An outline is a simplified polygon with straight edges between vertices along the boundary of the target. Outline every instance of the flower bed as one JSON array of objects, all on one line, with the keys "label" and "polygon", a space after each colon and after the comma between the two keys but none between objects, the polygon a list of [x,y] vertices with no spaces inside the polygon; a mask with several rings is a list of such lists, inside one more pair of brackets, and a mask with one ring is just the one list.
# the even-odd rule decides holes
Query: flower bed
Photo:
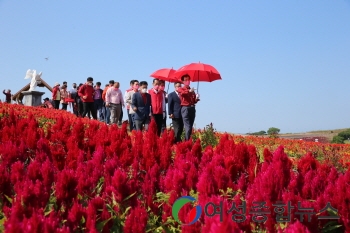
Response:
[{"label": "flower bed", "polygon": [[[194,133],[195,142],[184,142],[173,146],[173,131],[166,131],[160,139],[156,135],[156,130],[153,120],[148,131],[143,134],[139,132],[128,133],[125,125],[121,128],[114,126],[109,127],[99,121],[77,118],[71,114],[63,111],[4,104],[0,104],[0,231],[12,232],[155,232],[318,232],[325,230],[336,232],[350,231],[350,172],[347,167],[350,147],[346,145],[323,144],[293,140],[235,136],[224,134],[209,134],[206,130]],[[172,208],[176,200],[183,196],[193,196],[202,213],[192,225],[184,225],[174,219]],[[292,207],[290,212],[291,218],[289,222],[279,222],[281,216],[274,212],[274,206],[279,200]],[[254,202],[265,202],[271,212],[266,220],[248,212],[254,210]],[[195,213],[190,204],[185,204],[178,214],[180,221],[185,224],[194,219]],[[246,219],[240,223],[236,219],[232,220],[232,207],[234,202],[236,207],[246,205],[246,213],[242,214],[238,220]],[[300,207],[311,208],[314,213],[307,222],[308,215],[304,215],[304,221],[300,221]],[[328,201],[337,211],[329,210],[317,215],[326,205]],[[221,207],[222,213],[212,217],[214,204]],[[332,221],[317,218],[332,215],[340,218]]]}]

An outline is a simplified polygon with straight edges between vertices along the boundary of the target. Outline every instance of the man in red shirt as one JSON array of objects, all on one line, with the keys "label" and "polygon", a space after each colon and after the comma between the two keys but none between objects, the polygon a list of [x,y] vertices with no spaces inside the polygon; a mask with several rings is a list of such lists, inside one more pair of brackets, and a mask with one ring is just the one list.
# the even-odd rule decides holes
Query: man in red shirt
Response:
[{"label": "man in red shirt", "polygon": [[52,94],[52,99],[54,103],[54,107],[55,109],[59,109],[60,101],[61,101],[60,88],[60,84],[57,82],[56,82],[53,89]]},{"label": "man in red shirt", "polygon": [[148,91],[151,96],[151,112],[154,120],[155,120],[157,127],[157,135],[160,136],[162,128],[163,118],[163,117],[165,113],[165,98],[164,91],[160,90],[159,88],[160,84],[159,79],[154,79],[153,82],[153,88]]},{"label": "man in red shirt", "polygon": [[95,91],[93,87],[93,79],[94,78],[90,77],[88,79],[87,77],[87,82],[82,86],[79,89],[78,95],[81,97],[82,97],[84,112],[83,111],[82,117],[84,118],[89,111],[91,111],[93,119],[97,120],[97,115],[94,106],[94,91]]},{"label": "man in red shirt", "polygon": [[183,87],[178,88],[177,92],[180,94],[181,106],[181,113],[185,129],[185,139],[186,141],[190,139],[191,137],[194,122],[196,113],[195,106],[195,105],[199,100],[196,96],[195,91],[194,93],[194,88],[190,88],[190,77],[187,73],[181,77],[181,79],[184,85]]}]

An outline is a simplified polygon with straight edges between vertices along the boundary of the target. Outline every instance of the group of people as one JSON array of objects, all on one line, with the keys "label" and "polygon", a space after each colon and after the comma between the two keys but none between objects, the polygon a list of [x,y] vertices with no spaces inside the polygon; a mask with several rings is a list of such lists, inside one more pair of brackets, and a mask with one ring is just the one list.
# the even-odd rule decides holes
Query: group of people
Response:
[{"label": "group of people", "polygon": [[[67,110],[68,103],[72,104],[74,114],[79,117],[85,117],[86,115],[90,118],[104,122],[109,125],[114,124],[122,125],[123,115],[123,108],[127,108],[128,122],[131,130],[147,130],[152,117],[157,125],[157,134],[159,137],[166,128],[166,121],[168,116],[171,120],[175,135],[175,142],[180,142],[183,131],[185,128],[185,139],[189,140],[191,136],[196,113],[195,106],[199,100],[199,95],[195,93],[194,89],[190,87],[190,76],[186,74],[181,77],[181,81],[174,83],[175,91],[168,94],[165,91],[165,80],[154,79],[152,83],[152,88],[148,89],[148,83],[145,81],[131,80],[129,89],[123,94],[120,89],[120,83],[112,80],[102,89],[99,81],[94,85],[92,77],[88,77],[85,84],[81,83],[79,85],[73,83],[72,89],[68,90],[67,82],[63,82],[62,87],[59,83],[55,83],[52,92],[52,99],[45,98],[42,107],[59,109],[61,104],[63,110]],[[6,98],[12,95],[4,91]]]}]

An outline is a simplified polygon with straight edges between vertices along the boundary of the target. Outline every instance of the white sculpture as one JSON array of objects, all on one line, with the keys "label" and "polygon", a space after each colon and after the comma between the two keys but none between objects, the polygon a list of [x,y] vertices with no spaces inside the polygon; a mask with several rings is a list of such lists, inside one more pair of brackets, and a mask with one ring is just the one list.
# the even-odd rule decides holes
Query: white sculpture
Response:
[{"label": "white sculpture", "polygon": [[37,70],[32,70],[28,69],[26,73],[25,79],[27,79],[31,78],[31,81],[29,91],[34,91],[37,85],[41,83],[39,79],[40,78],[41,78],[42,73],[41,71],[38,75],[36,71]]}]

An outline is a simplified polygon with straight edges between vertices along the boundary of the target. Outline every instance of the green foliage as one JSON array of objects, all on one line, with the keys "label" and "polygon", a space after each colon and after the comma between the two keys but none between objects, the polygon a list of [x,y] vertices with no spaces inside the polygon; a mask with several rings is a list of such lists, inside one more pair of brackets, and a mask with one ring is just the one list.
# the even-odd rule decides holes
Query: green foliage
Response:
[{"label": "green foliage", "polygon": [[199,138],[201,142],[202,149],[203,149],[210,145],[211,146],[214,148],[218,144],[219,140],[216,129],[214,128],[212,123],[208,124],[203,130],[199,131],[198,133],[192,134],[192,139],[194,143],[198,138]]},{"label": "green foliage", "polygon": [[350,138],[350,129],[348,129],[339,133],[337,134],[339,135],[334,136],[331,142],[332,143],[342,144],[346,142],[344,141],[347,140]]},{"label": "green foliage", "polygon": [[279,134],[280,130],[279,128],[274,127],[270,127],[267,132],[268,135],[270,135],[270,137],[275,138],[279,137],[277,135]]},{"label": "green foliage", "polygon": [[331,143],[342,144],[344,143],[344,138],[338,135],[334,136],[331,142]]},{"label": "green foliage", "polygon": [[266,131],[262,130],[261,131],[252,133],[247,133],[247,135],[265,135],[268,133]]}]

